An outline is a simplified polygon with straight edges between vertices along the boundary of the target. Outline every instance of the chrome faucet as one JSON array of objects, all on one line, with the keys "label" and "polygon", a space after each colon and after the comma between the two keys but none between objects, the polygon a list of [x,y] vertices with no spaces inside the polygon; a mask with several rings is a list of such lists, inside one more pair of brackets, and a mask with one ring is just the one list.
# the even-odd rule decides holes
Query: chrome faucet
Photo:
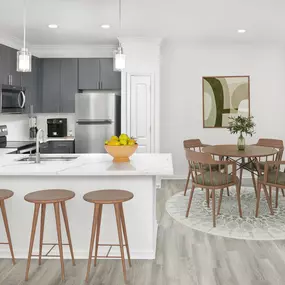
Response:
[{"label": "chrome faucet", "polygon": [[[37,133],[36,140],[36,158],[35,162],[38,163],[40,163],[40,149],[39,151],[40,145],[40,139],[44,140],[44,133],[43,129],[39,129]],[[40,137],[41,134],[41,139]]]}]

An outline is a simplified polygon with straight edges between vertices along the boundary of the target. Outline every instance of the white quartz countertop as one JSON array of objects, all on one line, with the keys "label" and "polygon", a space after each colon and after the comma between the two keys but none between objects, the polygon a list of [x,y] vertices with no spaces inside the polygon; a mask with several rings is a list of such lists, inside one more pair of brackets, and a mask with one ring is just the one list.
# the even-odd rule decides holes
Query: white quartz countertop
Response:
[{"label": "white quartz countertop", "polygon": [[150,176],[173,175],[173,171],[172,154],[134,154],[129,163],[113,163],[111,155],[105,154],[61,154],[41,155],[45,157],[53,156],[75,156],[79,158],[69,161],[43,161],[39,164],[27,161],[17,161],[30,155],[10,154],[2,156],[0,160],[0,176],[58,176],[115,176],[119,175],[124,176],[141,176],[146,175]]},{"label": "white quartz countertop", "polygon": [[10,153],[17,151],[17,148],[0,148],[0,156]]}]

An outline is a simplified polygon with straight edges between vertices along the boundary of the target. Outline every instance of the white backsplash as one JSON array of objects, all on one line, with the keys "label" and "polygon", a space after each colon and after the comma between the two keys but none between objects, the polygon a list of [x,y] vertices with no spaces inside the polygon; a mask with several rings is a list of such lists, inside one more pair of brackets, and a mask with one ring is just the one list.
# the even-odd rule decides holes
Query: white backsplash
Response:
[{"label": "white backsplash", "polygon": [[[13,115],[0,115],[0,125],[7,125],[8,129],[8,141],[19,141],[17,140],[23,141],[29,139],[29,120],[28,115],[19,115],[15,114]],[[73,113],[59,114],[48,113],[44,114],[37,114],[37,120],[38,128],[42,128],[44,131],[46,137],[47,135],[47,119],[52,118],[67,118],[68,125],[67,128],[67,132],[72,131],[73,137],[75,132],[75,114]]]}]

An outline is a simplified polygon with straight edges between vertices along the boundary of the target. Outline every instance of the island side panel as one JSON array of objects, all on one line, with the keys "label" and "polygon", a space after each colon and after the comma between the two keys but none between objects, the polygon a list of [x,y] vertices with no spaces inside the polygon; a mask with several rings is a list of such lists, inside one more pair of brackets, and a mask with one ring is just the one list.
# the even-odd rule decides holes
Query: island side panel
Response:
[{"label": "island side panel", "polygon": [[[16,258],[27,258],[34,205],[25,201],[24,196],[29,192],[46,189],[66,189],[74,191],[76,194],[75,198],[66,202],[67,209],[74,249],[75,257],[81,259],[87,259],[89,247],[90,237],[93,215],[94,205],[83,200],[83,195],[90,191],[105,189],[122,189],[130,191],[134,194],[134,198],[130,201],[123,203],[131,256],[134,259],[155,259],[157,230],[156,209],[156,181],[155,176],[60,176],[23,176],[19,177],[7,176],[1,176],[1,188],[11,189],[15,193],[13,197],[6,201],[7,211],[15,254]],[[118,243],[118,237],[114,209],[113,205],[104,205],[103,211],[100,243]],[[57,240],[53,204],[49,204],[47,208],[44,238],[44,242],[56,242]],[[8,245],[0,247],[0,258],[10,257]],[[40,217],[39,216],[37,232],[35,242],[35,254],[38,254]],[[3,227],[3,223],[0,222],[0,241],[6,240],[5,232]],[[67,242],[62,216],[61,215],[63,241]],[[69,248],[66,245],[64,248],[65,258],[70,258]],[[119,255],[119,248],[116,247],[111,252],[112,255]],[[108,248],[102,248],[99,252],[100,255],[104,255]],[[57,254],[57,247],[51,254]],[[47,245],[43,249],[48,250]]]}]

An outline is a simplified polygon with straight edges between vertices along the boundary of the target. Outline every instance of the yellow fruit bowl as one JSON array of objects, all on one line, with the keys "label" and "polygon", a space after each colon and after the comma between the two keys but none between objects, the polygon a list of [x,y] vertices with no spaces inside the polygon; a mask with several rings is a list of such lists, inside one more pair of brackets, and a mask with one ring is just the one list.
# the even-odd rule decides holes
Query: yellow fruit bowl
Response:
[{"label": "yellow fruit bowl", "polygon": [[137,143],[136,145],[116,146],[105,145],[105,150],[114,158],[113,161],[114,162],[128,162],[130,161],[129,157],[130,157],[134,154],[138,147]]}]

